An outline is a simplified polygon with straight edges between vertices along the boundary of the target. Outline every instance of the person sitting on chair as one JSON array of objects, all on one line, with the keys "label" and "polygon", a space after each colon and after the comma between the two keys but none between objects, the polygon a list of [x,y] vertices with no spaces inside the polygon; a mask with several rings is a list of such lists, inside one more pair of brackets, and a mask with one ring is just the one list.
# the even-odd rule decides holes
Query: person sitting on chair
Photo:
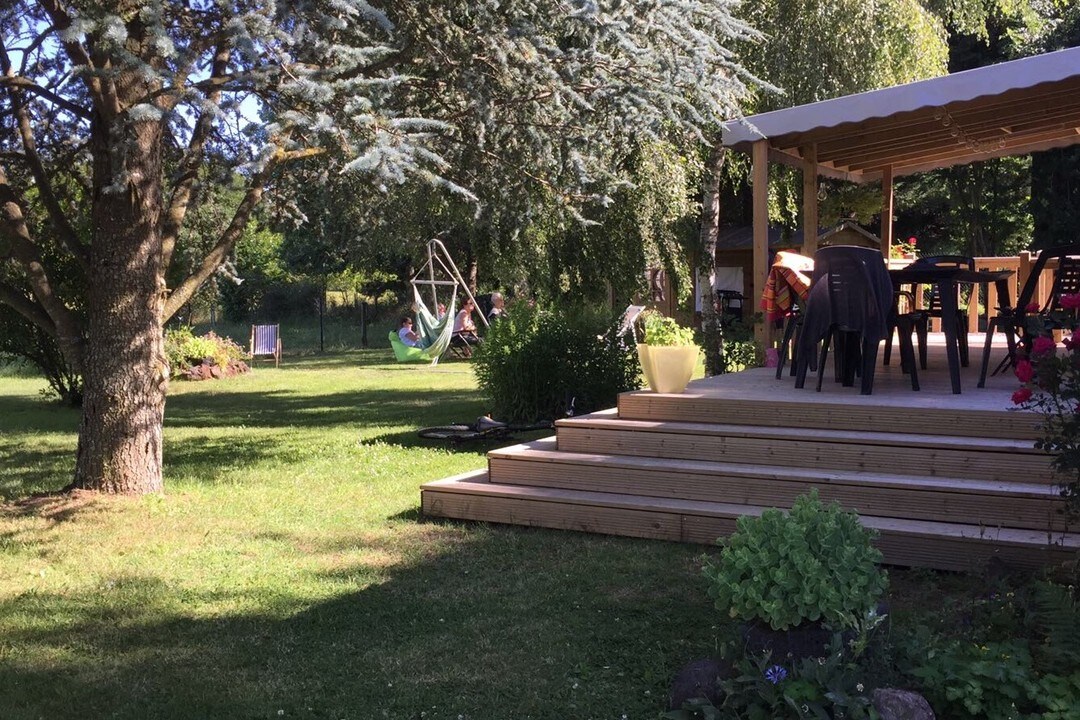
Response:
[{"label": "person sitting on chair", "polygon": [[493,292],[490,297],[492,307],[487,315],[489,323],[498,320],[506,315],[504,296],[499,292]]},{"label": "person sitting on chair", "polygon": [[464,346],[468,350],[467,355],[471,355],[471,346],[480,344],[480,339],[477,334],[477,328],[471,316],[475,308],[474,301],[470,298],[465,301],[460,312],[456,315],[453,330],[453,341]]},{"label": "person sitting on chair", "polygon": [[422,344],[421,339],[417,333],[413,331],[413,320],[406,316],[401,319],[398,335],[404,345],[411,347],[421,348]]},{"label": "person sitting on chair", "polygon": [[447,311],[445,303],[438,303],[437,308],[437,320],[441,320],[445,316]]}]

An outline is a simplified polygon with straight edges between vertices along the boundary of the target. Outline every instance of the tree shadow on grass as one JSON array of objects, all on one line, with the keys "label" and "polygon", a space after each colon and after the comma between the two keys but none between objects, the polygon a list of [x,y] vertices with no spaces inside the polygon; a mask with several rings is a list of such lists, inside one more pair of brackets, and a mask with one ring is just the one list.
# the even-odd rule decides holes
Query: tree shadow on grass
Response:
[{"label": "tree shadow on grass", "polygon": [[170,398],[165,423],[167,427],[193,427],[206,428],[240,426],[308,428],[322,426],[349,425],[404,425],[420,427],[427,425],[447,424],[461,418],[481,414],[482,403],[475,391],[415,390],[382,390],[362,389],[335,393],[306,395],[285,391],[227,391],[210,394],[186,394]]},{"label": "tree shadow on grass", "polygon": [[[657,715],[669,674],[687,659],[706,654],[712,639],[702,632],[714,612],[695,583],[658,572],[666,563],[684,564],[695,550],[668,545],[565,534],[521,528],[496,530],[431,524],[416,529],[407,539],[363,536],[307,549],[325,569],[316,575],[340,589],[321,603],[290,595],[285,583],[254,597],[250,588],[222,588],[197,595],[151,576],[119,573],[96,586],[66,595],[36,593],[31,601],[14,597],[0,602],[0,617],[8,618],[7,653],[0,656],[0,716],[8,720],[87,718],[324,718],[560,718]],[[361,546],[371,560],[334,563],[336,556]]]},{"label": "tree shadow on grass", "polygon": [[58,402],[44,398],[35,398],[24,395],[0,395],[0,434],[7,435],[39,433],[44,432],[72,432],[77,428],[79,420],[79,409],[66,407]]},{"label": "tree shadow on grass", "polygon": [[69,449],[25,450],[4,451],[0,447],[0,500],[8,500],[33,494],[58,490],[71,482],[75,463],[74,453]]}]

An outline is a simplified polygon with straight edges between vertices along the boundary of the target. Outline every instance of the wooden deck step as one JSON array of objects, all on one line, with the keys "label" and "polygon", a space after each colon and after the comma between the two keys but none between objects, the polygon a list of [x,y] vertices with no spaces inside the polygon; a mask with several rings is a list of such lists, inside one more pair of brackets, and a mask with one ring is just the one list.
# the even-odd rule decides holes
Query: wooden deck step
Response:
[{"label": "wooden deck step", "polygon": [[670,421],[611,419],[606,416],[585,416],[557,423],[558,450],[569,452],[755,464],[785,465],[800,469],[811,468],[859,471],[875,474],[896,473],[991,480],[998,482],[1030,482],[1052,484],[1056,481],[1048,454],[1035,450],[1030,441],[1000,438],[948,437],[941,435],[894,432],[798,428],[756,427],[744,425]]},{"label": "wooden deck step", "polygon": [[772,399],[728,397],[714,394],[666,394],[639,391],[620,394],[618,401],[618,418],[631,420],[674,421],[849,430],[876,432],[911,432],[980,438],[1034,439],[1040,436],[1036,426],[1040,416],[1032,412],[997,410],[980,410],[963,407],[951,407],[943,400],[940,407],[873,404],[872,398],[863,404],[848,404],[808,391],[811,397],[805,400],[785,396]]},{"label": "wooden deck step", "polygon": [[491,451],[488,456],[491,482],[506,484],[764,506],[790,507],[795,498],[816,486],[824,500],[840,502],[843,506],[870,515],[968,523],[976,520],[984,526],[1038,529],[1064,529],[1063,516],[1056,511],[1064,505],[1056,489],[1047,484],[1027,482],[1001,482],[979,479],[904,475],[827,469],[781,467],[774,465],[670,459],[557,450],[552,438]]},{"label": "wooden deck step", "polygon": [[[422,510],[429,516],[464,519],[707,544],[734,531],[736,518],[742,515],[759,515],[764,508],[757,506],[546,488],[488,483],[486,472],[480,471],[422,485]],[[879,532],[877,543],[888,563],[961,571],[980,570],[991,557],[997,557],[1012,566],[1034,568],[1071,559],[1080,548],[1080,534],[1054,533],[926,521],[861,516],[862,524]]]}]

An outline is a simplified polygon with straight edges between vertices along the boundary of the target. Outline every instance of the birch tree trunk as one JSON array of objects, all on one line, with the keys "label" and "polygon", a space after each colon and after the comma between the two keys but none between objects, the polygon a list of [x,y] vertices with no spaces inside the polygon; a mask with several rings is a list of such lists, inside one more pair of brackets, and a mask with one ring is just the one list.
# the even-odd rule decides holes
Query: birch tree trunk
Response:
[{"label": "birch tree trunk", "polygon": [[703,280],[708,283],[708,292],[702,302],[702,317],[705,346],[706,374],[711,376],[724,372],[722,338],[719,331],[714,303],[714,293],[716,274],[716,254],[720,215],[720,178],[727,154],[726,149],[717,137],[709,155],[702,183],[701,218],[699,236],[702,255],[700,272]]}]

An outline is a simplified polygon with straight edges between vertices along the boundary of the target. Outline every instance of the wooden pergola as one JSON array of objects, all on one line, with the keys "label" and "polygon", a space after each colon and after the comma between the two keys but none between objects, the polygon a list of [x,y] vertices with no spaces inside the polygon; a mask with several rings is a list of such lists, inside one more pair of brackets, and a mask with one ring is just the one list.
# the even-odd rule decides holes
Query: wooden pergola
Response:
[{"label": "wooden pergola", "polygon": [[826,177],[859,183],[882,182],[881,243],[886,258],[893,240],[893,181],[896,177],[999,157],[1031,153],[1080,143],[1080,48],[1072,48],[936,78],[747,117],[729,124],[723,131],[723,145],[752,155],[754,250],[752,299],[760,298],[768,272],[768,163],[777,162],[803,169],[803,199],[804,255],[815,253],[818,222],[818,177]]}]

